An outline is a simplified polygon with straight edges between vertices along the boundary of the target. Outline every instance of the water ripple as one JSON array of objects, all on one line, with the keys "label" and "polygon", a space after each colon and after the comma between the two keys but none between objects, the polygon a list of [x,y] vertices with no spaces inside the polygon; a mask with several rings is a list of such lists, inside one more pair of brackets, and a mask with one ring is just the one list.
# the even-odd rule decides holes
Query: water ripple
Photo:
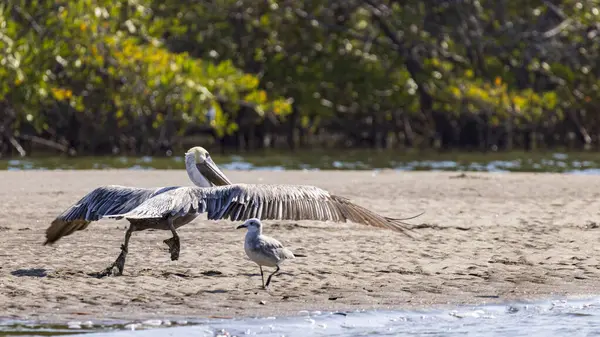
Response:
[{"label": "water ripple", "polygon": [[20,330],[15,328],[14,322],[0,322],[0,334],[37,334],[42,331],[44,335],[55,335],[68,333],[87,332],[78,336],[101,337],[159,337],[167,335],[176,336],[241,336],[245,335],[269,337],[273,336],[333,336],[346,337],[369,336],[445,336],[449,337],[466,335],[507,337],[522,336],[532,337],[561,336],[587,336],[600,334],[600,297],[586,299],[545,301],[529,303],[513,303],[476,306],[472,307],[462,306],[451,309],[368,311],[339,312],[301,311],[294,317],[275,317],[232,319],[214,319],[185,322],[153,319],[149,321],[131,322],[121,322],[116,326],[111,326],[106,323],[82,322],[71,322],[62,327],[24,329],[25,323],[19,322]]},{"label": "water ripple", "polygon": [[[463,171],[500,172],[554,172],[595,175],[600,173],[600,153],[587,152],[579,153],[530,153],[520,152],[498,153],[419,153],[360,151],[356,150],[352,151],[324,152],[315,150],[295,153],[287,152],[226,155],[212,154],[213,160],[226,170],[268,170],[272,171],[291,170],[365,170],[388,169],[400,171]],[[0,169],[11,170],[104,169],[128,169],[139,170],[162,169],[183,169],[183,156],[157,157],[149,157],[104,156],[106,157],[78,157],[74,158],[50,157],[0,160]]]}]

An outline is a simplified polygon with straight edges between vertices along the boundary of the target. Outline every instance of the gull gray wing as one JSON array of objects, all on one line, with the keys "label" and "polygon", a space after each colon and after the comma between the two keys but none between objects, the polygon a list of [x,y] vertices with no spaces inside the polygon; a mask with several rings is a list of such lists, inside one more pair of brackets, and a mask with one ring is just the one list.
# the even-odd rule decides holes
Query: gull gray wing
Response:
[{"label": "gull gray wing", "polygon": [[53,221],[46,231],[46,240],[44,245],[54,243],[62,237],[69,235],[76,231],[85,229],[91,221],[97,221],[106,215],[127,212],[142,204],[146,200],[158,194],[178,188],[178,186],[157,188],[142,188],[113,185],[109,185],[96,188],[66,210]]},{"label": "gull gray wing", "polygon": [[270,250],[275,250],[280,249],[285,247],[277,239],[263,235],[257,235],[249,241],[250,245],[253,249],[265,251]]},{"label": "gull gray wing", "polygon": [[279,260],[290,259],[294,258],[294,254],[290,250],[286,248],[277,240],[271,237],[265,236],[266,235],[261,235],[257,243],[257,247],[259,251],[266,252],[272,252]]},{"label": "gull gray wing", "polygon": [[254,217],[259,219],[274,220],[312,220],[342,222],[349,221],[370,226],[391,229],[406,234],[406,224],[399,219],[382,216],[352,202],[345,198],[337,196],[317,187],[304,185],[244,184],[234,184],[230,185],[205,188],[193,187],[183,187],[173,191],[169,191],[147,200],[139,206],[127,213],[107,216],[113,218],[163,218],[167,216],[181,216],[191,211],[202,213],[206,212],[209,220],[228,219],[235,221],[247,220]]}]

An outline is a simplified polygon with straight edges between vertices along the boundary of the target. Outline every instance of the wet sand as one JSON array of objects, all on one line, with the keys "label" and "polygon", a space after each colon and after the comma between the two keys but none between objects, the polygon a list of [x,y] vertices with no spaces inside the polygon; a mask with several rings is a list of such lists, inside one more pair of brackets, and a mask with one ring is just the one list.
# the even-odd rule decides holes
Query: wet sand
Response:
[{"label": "wet sand", "polygon": [[415,225],[416,240],[388,230],[375,229],[351,223],[323,223],[308,221],[266,221],[265,233],[277,238],[293,250],[309,256],[288,262],[273,280],[270,294],[262,291],[259,268],[244,255],[243,247],[244,231],[233,229],[239,224],[226,221],[207,221],[203,216],[179,230],[182,248],[179,261],[171,261],[163,240],[171,236],[167,231],[147,231],[133,233],[123,276],[98,279],[87,274],[105,269],[118,255],[128,222],[107,220],[93,223],[85,230],[63,238],[52,246],[42,246],[45,230],[54,217],[95,187],[109,183],[145,187],[189,184],[185,171],[40,171],[0,172],[0,318],[64,320],[258,316],[296,314],[301,310],[341,310],[387,308],[417,308],[455,304],[477,304],[558,296],[600,294],[600,228],[598,224],[600,208],[600,176],[584,176],[545,174],[403,173],[390,171],[372,172],[310,172],[224,171],[233,182],[313,184],[388,216],[404,217],[427,211],[421,217],[408,221]]}]

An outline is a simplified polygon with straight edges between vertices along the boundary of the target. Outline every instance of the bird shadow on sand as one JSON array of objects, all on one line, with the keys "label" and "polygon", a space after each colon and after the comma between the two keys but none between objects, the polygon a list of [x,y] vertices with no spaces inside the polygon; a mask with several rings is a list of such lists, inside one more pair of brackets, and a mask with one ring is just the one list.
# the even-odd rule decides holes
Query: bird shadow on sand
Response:
[{"label": "bird shadow on sand", "polygon": [[203,290],[200,292],[205,293],[217,294],[222,293],[228,293],[229,291],[230,290],[220,289],[216,289],[212,290]]},{"label": "bird shadow on sand", "polygon": [[[286,275],[289,276],[297,276],[297,275],[291,272],[281,270],[275,277],[280,276]],[[239,273],[239,275],[249,277],[259,277],[262,275],[259,273]],[[268,271],[266,268],[264,272],[265,278],[272,273],[272,271]]]},{"label": "bird shadow on sand", "polygon": [[219,276],[223,275],[223,273],[217,270],[208,270],[200,273],[201,274],[204,276]]},{"label": "bird shadow on sand", "polygon": [[310,229],[315,229],[320,227],[316,226],[311,226],[303,225],[296,223],[272,223],[270,224],[266,224],[265,227],[269,226],[267,227],[274,229],[282,229],[293,230],[297,228]]},{"label": "bird shadow on sand", "polygon": [[40,268],[30,268],[28,269],[20,269],[12,271],[10,274],[14,276],[21,277],[46,277],[48,276],[47,271],[46,269]]},{"label": "bird shadow on sand", "polygon": [[138,271],[133,271],[117,276],[111,275],[107,275],[104,271],[100,272],[91,272],[86,274],[87,276],[100,279],[108,277],[130,277],[147,276],[167,278],[172,277],[185,278],[212,277],[224,277],[224,274],[222,272],[215,270],[210,270],[201,272],[198,274],[191,274],[187,272],[175,271],[167,271],[155,270],[146,268]]},{"label": "bird shadow on sand", "polygon": [[85,274],[88,276],[94,278],[101,279],[107,277],[105,276],[108,276],[101,272],[90,272]]}]

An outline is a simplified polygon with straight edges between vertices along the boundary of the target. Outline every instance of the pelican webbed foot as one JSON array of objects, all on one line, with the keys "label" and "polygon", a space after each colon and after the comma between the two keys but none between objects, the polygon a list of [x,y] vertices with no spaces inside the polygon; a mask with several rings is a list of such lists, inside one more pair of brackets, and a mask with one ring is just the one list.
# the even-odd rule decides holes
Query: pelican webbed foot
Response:
[{"label": "pelican webbed foot", "polygon": [[[135,225],[131,224],[126,233],[124,242],[121,246],[121,252],[117,259],[108,267],[104,270],[100,272],[91,275],[96,277],[101,278],[112,275],[115,276],[121,276],[123,272],[126,258],[128,251],[128,244],[132,233],[135,229]],[[117,270],[115,271],[115,267]]]},{"label": "pelican webbed foot", "polygon": [[123,273],[127,252],[127,247],[123,244],[121,247],[121,252],[117,259],[108,267],[102,271],[97,273],[89,274],[92,276],[99,278],[103,278],[109,276],[121,276]]},{"label": "pelican webbed foot", "polygon": [[178,260],[180,251],[180,241],[178,236],[174,236],[171,238],[167,239],[163,241],[169,248],[169,252],[171,255],[171,260],[173,261]]}]

